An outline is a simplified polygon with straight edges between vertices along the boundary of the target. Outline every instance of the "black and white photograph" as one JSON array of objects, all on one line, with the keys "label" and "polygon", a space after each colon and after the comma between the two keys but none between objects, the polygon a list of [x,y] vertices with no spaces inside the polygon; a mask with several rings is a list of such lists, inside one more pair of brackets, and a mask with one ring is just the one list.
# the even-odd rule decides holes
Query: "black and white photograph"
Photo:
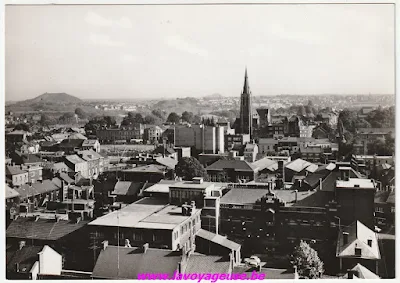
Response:
[{"label": "black and white photograph", "polygon": [[253,280],[350,279],[396,279],[395,213],[396,27],[396,2],[306,1],[193,1],[187,2],[135,1],[98,3],[57,1],[31,3],[8,0],[4,6],[4,60],[2,116],[4,120],[4,190],[5,204],[2,280],[164,280],[206,282]]}]

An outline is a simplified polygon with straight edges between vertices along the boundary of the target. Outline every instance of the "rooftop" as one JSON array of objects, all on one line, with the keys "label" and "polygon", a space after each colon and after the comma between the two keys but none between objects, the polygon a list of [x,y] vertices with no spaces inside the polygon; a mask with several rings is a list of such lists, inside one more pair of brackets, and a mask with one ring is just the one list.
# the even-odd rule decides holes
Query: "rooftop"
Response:
[{"label": "rooftop", "polygon": [[29,197],[49,192],[58,190],[61,188],[60,187],[50,180],[44,180],[40,182],[32,183],[31,185],[27,184],[25,184],[19,187],[16,187],[15,190],[19,193],[21,198]]},{"label": "rooftop", "polygon": [[194,181],[180,181],[170,185],[170,188],[189,189],[206,189],[215,187],[213,182],[207,182],[197,183]]},{"label": "rooftop", "polygon": [[65,157],[65,159],[73,164],[81,163],[85,162],[84,160],[77,155],[69,155]]},{"label": "rooftop", "polygon": [[241,245],[232,241],[221,235],[213,233],[209,231],[200,228],[196,235],[198,237],[202,238],[231,250],[236,250],[240,249]]},{"label": "rooftop", "polygon": [[295,160],[287,164],[286,164],[285,168],[287,168],[296,172],[300,172],[302,171],[311,165],[312,163],[309,162],[305,160],[299,158]]},{"label": "rooftop", "polygon": [[12,251],[6,251],[6,264],[7,264],[6,268],[7,272],[15,272],[17,263],[20,271],[20,272],[29,273],[33,266],[38,260],[38,254],[43,250],[44,246],[25,246],[21,249],[19,249]]},{"label": "rooftop", "polygon": [[344,180],[337,180],[336,183],[336,188],[350,188],[369,189],[375,189],[376,187],[375,181],[372,179],[348,178],[350,179],[348,181]]},{"label": "rooftop", "polygon": [[254,168],[253,167],[249,162],[242,160],[218,160],[212,164],[207,167],[206,170],[216,170],[233,169],[239,171],[249,171],[254,172]]},{"label": "rooftop", "polygon": [[15,190],[11,188],[6,184],[5,187],[5,195],[6,199],[14,198],[15,197],[19,196],[19,193]]},{"label": "rooftop", "polygon": [[117,211],[108,214],[98,218],[90,223],[88,225],[123,227],[153,229],[160,229],[171,230],[191,216],[182,216],[182,208],[177,206],[166,204],[164,200],[158,200],[160,199],[146,197]]},{"label": "rooftop", "polygon": [[24,239],[51,240],[58,240],[67,235],[85,226],[89,222],[81,220],[78,224],[72,221],[62,220],[55,221],[55,219],[45,219],[39,218],[36,222],[34,217],[20,217],[11,222],[10,226],[6,229],[6,237]]},{"label": "rooftop", "polygon": [[140,190],[140,189],[143,185],[142,183],[125,181],[118,181],[115,185],[114,189],[112,192],[112,194],[119,195],[136,195]]},{"label": "rooftop", "polygon": [[142,173],[164,173],[165,169],[165,166],[161,165],[151,164],[147,165],[139,166],[132,168],[123,170],[122,172],[126,172],[127,173],[131,172]]},{"label": "rooftop", "polygon": [[210,255],[196,254],[192,254],[189,258],[186,266],[185,273],[221,273],[225,273],[223,274],[229,273],[230,265],[229,257],[226,259],[220,256]]},{"label": "rooftop", "polygon": [[162,273],[167,273],[172,274],[178,269],[178,264],[181,260],[183,255],[179,252],[168,250],[148,248],[148,250],[144,253],[141,247],[125,247],[109,246],[101,251],[91,276],[95,278],[116,279],[138,279],[138,274],[149,273],[155,274]]},{"label": "rooftop", "polygon": [[27,171],[25,170],[23,170],[19,167],[21,166],[6,166],[6,175],[18,175],[27,173]]},{"label": "rooftop", "polygon": [[153,185],[144,190],[146,191],[144,192],[155,193],[164,193],[168,194],[169,192],[169,188],[170,186],[175,184],[179,182],[178,181],[170,180],[161,180],[160,182]]},{"label": "rooftop", "polygon": [[[376,233],[359,221],[355,221],[349,227],[344,227],[342,231],[339,232],[339,237],[337,243],[337,248],[336,257],[356,257],[355,252],[355,248],[361,249],[361,254],[358,258],[369,259],[381,259]],[[345,242],[343,233],[347,233],[347,243]],[[372,240],[371,246],[367,245],[369,240]]]}]

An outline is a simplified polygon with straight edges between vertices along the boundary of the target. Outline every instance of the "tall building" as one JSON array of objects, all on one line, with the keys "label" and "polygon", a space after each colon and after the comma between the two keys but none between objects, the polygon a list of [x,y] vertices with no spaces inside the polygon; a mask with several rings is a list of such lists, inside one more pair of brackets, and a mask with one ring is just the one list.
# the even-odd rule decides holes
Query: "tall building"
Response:
[{"label": "tall building", "polygon": [[252,110],[251,108],[252,104],[251,93],[248,81],[247,69],[246,67],[245,74],[245,78],[244,83],[243,90],[241,94],[240,105],[240,114],[239,133],[244,134],[250,134],[252,137]]}]

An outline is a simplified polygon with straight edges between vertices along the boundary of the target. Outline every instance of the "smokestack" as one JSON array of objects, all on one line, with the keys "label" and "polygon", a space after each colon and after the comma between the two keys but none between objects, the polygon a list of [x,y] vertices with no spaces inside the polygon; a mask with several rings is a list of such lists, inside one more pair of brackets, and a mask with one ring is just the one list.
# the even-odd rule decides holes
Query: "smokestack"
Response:
[{"label": "smokestack", "polygon": [[105,239],[102,243],[103,247],[103,251],[104,250],[108,247],[108,241],[106,240]]},{"label": "smokestack", "polygon": [[22,250],[26,243],[25,241],[19,241],[19,250]]}]

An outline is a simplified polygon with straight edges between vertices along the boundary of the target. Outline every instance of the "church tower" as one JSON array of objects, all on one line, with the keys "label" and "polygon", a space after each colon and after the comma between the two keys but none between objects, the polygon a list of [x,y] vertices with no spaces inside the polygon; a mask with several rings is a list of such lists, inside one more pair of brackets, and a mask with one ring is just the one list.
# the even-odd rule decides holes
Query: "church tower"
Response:
[{"label": "church tower", "polygon": [[244,134],[250,134],[251,137],[252,135],[252,104],[251,93],[248,81],[247,71],[246,67],[245,73],[245,77],[243,89],[240,100],[240,126],[239,133]]}]

